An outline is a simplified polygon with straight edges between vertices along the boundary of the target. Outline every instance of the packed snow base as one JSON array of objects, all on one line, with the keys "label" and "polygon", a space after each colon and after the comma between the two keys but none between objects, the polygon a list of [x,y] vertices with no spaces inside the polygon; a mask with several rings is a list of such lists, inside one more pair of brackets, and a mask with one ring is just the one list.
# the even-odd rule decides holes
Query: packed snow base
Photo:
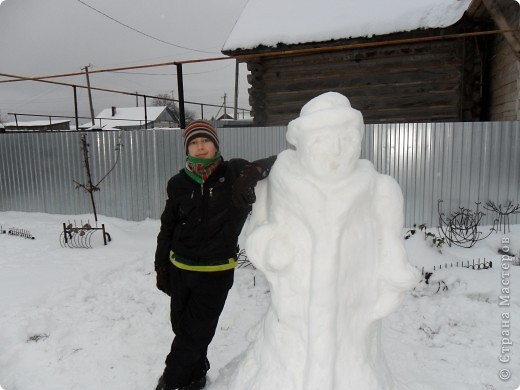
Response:
[{"label": "packed snow base", "polygon": [[[0,212],[0,226],[28,229],[37,238],[33,241],[0,233],[0,385],[6,390],[55,390],[59,389],[96,390],[104,388],[115,390],[138,390],[154,388],[163,367],[163,360],[169,349],[172,337],[169,322],[168,297],[156,289],[153,262],[159,220],[132,222],[100,216],[113,240],[106,248],[100,241],[91,249],[61,248],[58,240],[63,221],[93,219],[90,215],[67,216],[32,213]],[[497,253],[503,234],[493,234],[470,249],[443,246],[441,254],[426,241],[422,233],[417,233],[405,242],[408,257],[415,266],[431,268],[435,265],[480,258],[493,261],[493,268],[479,271],[462,268],[442,270],[434,273],[431,281],[444,280],[449,290],[436,293],[425,288],[408,293],[398,309],[382,321],[382,342],[394,380],[404,388],[412,390],[514,390],[520,383],[519,353],[520,311],[518,293],[512,290],[510,307],[500,307],[498,298],[501,294],[501,256]],[[209,352],[212,368],[209,372],[208,390],[222,390],[218,383],[228,380],[239,360],[235,360],[248,346],[247,333],[262,317],[270,300],[269,286],[262,273],[250,267],[236,269],[236,279]],[[510,327],[513,342],[510,365],[498,362],[502,340],[501,315],[507,311],[511,314]],[[507,235],[516,254],[520,246],[520,225],[514,225]],[[512,267],[510,279],[513,290],[520,282],[520,267]],[[502,382],[498,377],[499,370],[511,369],[511,380]]]}]

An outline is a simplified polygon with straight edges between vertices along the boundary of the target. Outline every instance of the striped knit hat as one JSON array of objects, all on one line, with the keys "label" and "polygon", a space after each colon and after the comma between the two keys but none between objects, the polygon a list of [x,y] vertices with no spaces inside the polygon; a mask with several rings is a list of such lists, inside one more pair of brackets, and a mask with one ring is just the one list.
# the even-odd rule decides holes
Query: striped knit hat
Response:
[{"label": "striped knit hat", "polygon": [[186,128],[183,133],[185,150],[188,156],[188,146],[190,142],[194,139],[198,137],[203,137],[208,139],[212,141],[217,149],[219,151],[219,141],[217,133],[215,127],[210,124],[210,123],[203,120],[195,120],[189,124]]}]

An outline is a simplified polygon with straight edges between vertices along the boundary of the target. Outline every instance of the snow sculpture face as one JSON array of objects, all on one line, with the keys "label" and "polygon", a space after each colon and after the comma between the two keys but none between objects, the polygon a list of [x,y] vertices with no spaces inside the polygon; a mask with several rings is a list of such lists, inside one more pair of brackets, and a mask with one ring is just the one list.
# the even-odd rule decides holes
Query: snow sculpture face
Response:
[{"label": "snow sculpture face", "polygon": [[298,158],[307,173],[311,175],[316,179],[326,181],[339,179],[352,171],[361,154],[361,143],[364,130],[364,125],[362,115],[359,111],[352,108],[347,98],[339,93],[330,92],[308,102],[301,110],[300,117],[290,122],[288,127],[287,136],[288,142],[295,146]]}]

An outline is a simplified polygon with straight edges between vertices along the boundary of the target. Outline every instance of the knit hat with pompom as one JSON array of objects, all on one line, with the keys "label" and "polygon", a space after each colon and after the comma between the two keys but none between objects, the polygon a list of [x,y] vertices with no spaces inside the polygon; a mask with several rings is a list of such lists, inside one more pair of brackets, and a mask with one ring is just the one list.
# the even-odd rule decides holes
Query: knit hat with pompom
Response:
[{"label": "knit hat with pompom", "polygon": [[215,147],[219,150],[219,141],[217,133],[215,127],[208,122],[203,120],[195,120],[189,124],[183,132],[185,151],[188,156],[188,146],[192,140],[199,137],[203,137],[208,139],[214,143]]}]

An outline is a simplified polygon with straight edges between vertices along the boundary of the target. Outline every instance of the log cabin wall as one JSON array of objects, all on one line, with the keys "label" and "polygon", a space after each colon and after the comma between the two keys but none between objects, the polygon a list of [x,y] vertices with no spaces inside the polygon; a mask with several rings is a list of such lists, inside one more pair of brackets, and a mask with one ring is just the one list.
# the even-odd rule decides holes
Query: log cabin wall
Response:
[{"label": "log cabin wall", "polygon": [[477,121],[481,119],[481,85],[482,57],[473,38],[432,42],[418,43],[396,46],[294,56],[262,58],[248,62],[250,88],[249,92],[255,125],[284,125],[298,116],[301,108],[311,98],[328,91],[337,91],[348,97],[353,107],[361,111],[367,123],[442,121]]},{"label": "log cabin wall", "polygon": [[[249,75],[249,99],[255,124],[259,126],[284,125],[298,116],[302,106],[313,97],[328,91],[337,91],[348,97],[353,107],[362,112],[366,123],[436,122],[479,121],[487,119],[488,112],[483,104],[485,61],[489,37],[470,37],[464,38],[351,49],[331,52],[319,52],[301,55],[259,57],[247,60]],[[467,15],[460,21],[447,29],[427,29],[362,39],[351,39],[295,45],[280,45],[276,49],[261,47],[251,50],[239,50],[225,54],[248,54],[314,48],[323,48],[344,45],[419,38],[462,33],[483,30],[489,28],[489,17],[476,19]]]},{"label": "log cabin wall", "polygon": [[[511,47],[507,42],[502,35],[498,35],[493,38],[490,56],[488,63],[489,69],[489,109],[488,120],[499,121],[520,120],[520,65]],[[518,28],[520,25],[519,21],[520,17],[520,6],[515,2],[505,0],[496,2],[512,28]]]}]

